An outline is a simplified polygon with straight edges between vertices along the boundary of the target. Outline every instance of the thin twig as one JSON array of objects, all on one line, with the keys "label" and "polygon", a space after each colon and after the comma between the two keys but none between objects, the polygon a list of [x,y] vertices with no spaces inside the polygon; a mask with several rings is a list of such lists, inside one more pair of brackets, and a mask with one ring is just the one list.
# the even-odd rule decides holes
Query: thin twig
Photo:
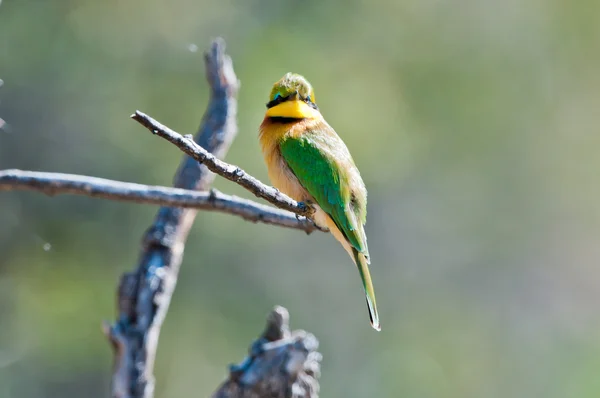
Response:
[{"label": "thin twig", "polygon": [[208,192],[200,192],[189,190],[159,186],[152,186],[134,183],[123,182],[88,176],[58,173],[26,171],[13,169],[14,170],[0,170],[0,191],[29,190],[42,192],[51,196],[61,194],[71,194],[123,201],[215,211],[239,216],[248,221],[258,222],[295,229],[299,229],[309,233],[317,229],[314,223],[304,217],[299,217],[288,211],[257,203],[247,199],[225,194],[213,189]]},{"label": "thin twig", "polygon": [[252,193],[256,196],[264,199],[278,207],[295,213],[301,216],[310,218],[313,212],[312,207],[296,201],[274,188],[263,183],[243,170],[239,167],[225,162],[217,158],[211,153],[201,146],[194,142],[193,137],[189,135],[184,136],[176,132],[140,111],[136,111],[131,117],[152,132],[152,133],[161,137],[172,143],[189,156],[204,165],[211,171],[223,177],[240,185]]},{"label": "thin twig", "polygon": [[[180,268],[186,239],[198,209],[214,210],[237,215],[249,220],[309,231],[317,229],[308,218],[312,213],[312,209],[293,200],[249,175],[239,168],[221,161],[237,132],[236,119],[238,82],[230,59],[225,53],[225,43],[217,38],[205,56],[206,74],[211,90],[211,97],[195,142],[189,136],[183,137],[140,112],[133,115],[134,119],[175,144],[191,156],[184,158],[174,178],[175,188],[143,185],[75,175],[14,170],[0,171],[0,191],[31,190],[53,195],[67,193],[102,198],[162,205],[154,221],[145,234],[139,262],[135,270],[122,275],[117,293],[117,319],[114,324],[104,323],[103,329],[114,351],[114,366],[111,383],[112,398],[152,398],[154,391],[153,369],[161,326],[167,313]],[[310,334],[300,330],[290,334],[287,309],[277,307],[269,316],[264,334],[252,344],[250,355],[241,363],[231,367],[229,378],[212,397],[219,398],[258,398],[263,396],[280,397],[317,398],[321,356],[317,351],[318,341]],[[209,170],[237,183],[280,208],[275,208],[208,189],[215,176]]]}]

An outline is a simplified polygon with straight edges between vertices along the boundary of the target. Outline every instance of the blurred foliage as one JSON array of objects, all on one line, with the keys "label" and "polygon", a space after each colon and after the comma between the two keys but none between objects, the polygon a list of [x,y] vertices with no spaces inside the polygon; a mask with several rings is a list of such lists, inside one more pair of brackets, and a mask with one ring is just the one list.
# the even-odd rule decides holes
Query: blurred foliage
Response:
[{"label": "blurred foliage", "polygon": [[[200,214],[190,237],[178,287],[162,333],[157,362],[157,397],[208,396],[226,375],[226,364],[240,360],[273,304],[285,305],[291,312],[292,324],[317,334],[323,354],[322,397],[484,398],[507,397],[598,397],[600,356],[600,248],[600,133],[600,46],[599,3],[591,1],[389,0],[275,1],[5,0],[0,6],[0,115],[6,124],[0,132],[0,167],[77,173],[151,184],[169,184],[182,153],[127,118],[137,108],[184,134],[195,132],[208,99],[201,54],[214,36],[224,36],[242,84],[239,107],[240,133],[226,159],[267,180],[256,137],[271,84],[287,71],[301,72],[313,83],[322,112],[348,144],[369,188],[369,240],[383,329],[379,335],[370,329],[357,273],[344,252],[330,236],[283,230],[216,214]],[[106,397],[110,378],[111,352],[100,331],[100,321],[114,318],[115,287],[120,274],[136,265],[140,238],[157,210],[153,207],[70,197],[49,198],[33,193],[1,193],[0,206],[0,397]],[[224,191],[247,196],[240,188],[218,178],[215,185]]]}]

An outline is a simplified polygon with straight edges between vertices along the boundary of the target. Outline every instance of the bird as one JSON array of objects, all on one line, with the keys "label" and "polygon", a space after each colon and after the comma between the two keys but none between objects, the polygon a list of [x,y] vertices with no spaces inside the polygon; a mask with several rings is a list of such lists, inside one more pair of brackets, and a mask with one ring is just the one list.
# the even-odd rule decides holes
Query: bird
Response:
[{"label": "bird", "polygon": [[316,225],[323,229],[327,229],[344,248],[358,268],[365,294],[371,326],[377,331],[381,330],[373,284],[369,269],[370,260],[365,229],[367,210],[367,190],[359,171],[346,145],[331,126],[325,120],[316,104],[314,89],[307,79],[301,75],[289,72],[273,84],[265,116],[259,128],[259,141],[266,165],[269,178],[274,187],[298,202],[311,207],[315,211],[311,217]]}]

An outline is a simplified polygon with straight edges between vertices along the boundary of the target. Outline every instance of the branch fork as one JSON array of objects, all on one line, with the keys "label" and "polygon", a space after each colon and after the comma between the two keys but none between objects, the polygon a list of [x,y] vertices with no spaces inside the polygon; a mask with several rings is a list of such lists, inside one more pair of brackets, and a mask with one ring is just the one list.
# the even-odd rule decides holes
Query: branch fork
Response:
[{"label": "branch fork", "polygon": [[296,201],[271,186],[266,185],[237,166],[225,162],[219,159],[202,147],[196,143],[191,135],[182,135],[172,130],[141,111],[137,111],[130,117],[145,127],[155,135],[165,139],[173,144],[193,159],[204,165],[211,171],[227,179],[240,185],[256,196],[263,199],[280,208],[294,213],[300,216],[310,218],[314,212],[312,208]]},{"label": "branch fork", "polygon": [[[103,331],[114,350],[114,362],[111,383],[112,398],[152,398],[154,393],[153,369],[161,326],[168,310],[177,279],[187,236],[199,209],[233,214],[246,220],[302,230],[308,233],[320,229],[310,219],[314,210],[305,204],[297,202],[270,186],[266,185],[240,168],[220,160],[226,153],[237,132],[236,116],[239,82],[234,72],[231,59],[225,52],[225,42],[217,38],[205,55],[206,77],[211,89],[211,97],[196,138],[179,134],[140,111],[136,111],[131,117],[155,134],[174,144],[188,156],[184,157],[174,178],[174,187],[151,186],[78,175],[17,170],[0,170],[0,191],[23,190],[37,191],[50,195],[71,194],[115,200],[161,205],[155,219],[144,235],[138,265],[133,271],[122,275],[117,293],[117,318],[114,324],[103,323]],[[231,365],[229,378],[212,398],[258,398],[267,396],[275,398],[318,398],[321,355],[317,352],[318,342],[312,334],[301,331],[289,332],[289,314],[284,307],[276,307],[269,315],[265,331],[252,345],[248,357],[238,365]],[[210,189],[216,174],[240,185],[258,197],[266,200],[276,207],[265,205]]]}]

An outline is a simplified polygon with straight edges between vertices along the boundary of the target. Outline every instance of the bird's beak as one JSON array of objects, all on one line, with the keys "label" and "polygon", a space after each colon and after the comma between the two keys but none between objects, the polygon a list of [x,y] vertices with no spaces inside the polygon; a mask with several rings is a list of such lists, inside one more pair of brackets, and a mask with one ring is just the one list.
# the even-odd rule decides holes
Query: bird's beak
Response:
[{"label": "bird's beak", "polygon": [[320,115],[317,109],[315,109],[305,102],[301,100],[299,93],[295,92],[289,96],[287,100],[267,109],[266,116],[269,117],[278,117],[298,119],[313,118],[319,118]]}]

